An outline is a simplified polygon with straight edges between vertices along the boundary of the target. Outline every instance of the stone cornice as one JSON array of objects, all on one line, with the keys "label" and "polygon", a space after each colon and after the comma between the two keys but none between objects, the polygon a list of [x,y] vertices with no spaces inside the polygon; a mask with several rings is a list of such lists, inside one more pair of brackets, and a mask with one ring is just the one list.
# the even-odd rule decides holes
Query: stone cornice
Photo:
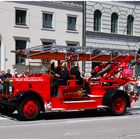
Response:
[{"label": "stone cornice", "polygon": [[123,38],[128,39],[135,40],[140,42],[140,36],[127,35],[119,34],[108,33],[100,32],[90,31],[86,31],[86,35],[95,35],[100,36],[98,35],[103,36],[105,36],[115,38]]},{"label": "stone cornice", "polygon": [[73,7],[82,8],[82,5],[75,2],[71,2],[57,1],[49,1],[49,3],[57,4],[60,5],[64,5],[69,7]]}]

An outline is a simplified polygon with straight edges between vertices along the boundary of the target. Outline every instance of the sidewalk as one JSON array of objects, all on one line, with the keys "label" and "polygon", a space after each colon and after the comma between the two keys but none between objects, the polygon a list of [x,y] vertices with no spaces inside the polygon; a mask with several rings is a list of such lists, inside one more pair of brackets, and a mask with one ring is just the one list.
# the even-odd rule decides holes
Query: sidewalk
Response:
[{"label": "sidewalk", "polygon": [[140,110],[140,96],[139,99],[135,102],[134,100],[131,104],[131,109]]}]

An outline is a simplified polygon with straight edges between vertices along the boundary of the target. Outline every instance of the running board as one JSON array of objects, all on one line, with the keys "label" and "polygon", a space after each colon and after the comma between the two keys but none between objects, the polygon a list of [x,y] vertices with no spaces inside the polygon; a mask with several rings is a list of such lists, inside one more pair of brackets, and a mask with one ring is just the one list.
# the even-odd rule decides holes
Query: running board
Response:
[{"label": "running board", "polygon": [[79,100],[81,101],[77,100],[79,101],[64,101],[62,104],[62,108],[67,109],[65,110],[69,110],[84,109],[93,109],[97,108],[97,104],[96,100]]},{"label": "running board", "polygon": [[107,108],[109,107],[104,105],[101,105],[97,106],[97,108]]},{"label": "running board", "polygon": [[103,95],[94,95],[88,94],[89,97],[96,98],[103,98]]},{"label": "running board", "polygon": [[82,100],[78,101],[65,101],[63,102],[68,104],[71,103],[78,103],[91,102],[97,102],[94,100]]}]

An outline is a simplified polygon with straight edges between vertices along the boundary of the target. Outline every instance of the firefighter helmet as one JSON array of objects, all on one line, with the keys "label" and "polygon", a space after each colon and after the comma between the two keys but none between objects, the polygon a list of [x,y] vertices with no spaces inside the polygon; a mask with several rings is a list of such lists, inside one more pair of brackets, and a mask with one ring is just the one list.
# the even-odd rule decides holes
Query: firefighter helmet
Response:
[{"label": "firefighter helmet", "polygon": [[63,67],[66,67],[66,62],[64,62],[60,65]]},{"label": "firefighter helmet", "polygon": [[74,66],[77,67],[78,65],[78,63],[76,62],[74,62]]}]

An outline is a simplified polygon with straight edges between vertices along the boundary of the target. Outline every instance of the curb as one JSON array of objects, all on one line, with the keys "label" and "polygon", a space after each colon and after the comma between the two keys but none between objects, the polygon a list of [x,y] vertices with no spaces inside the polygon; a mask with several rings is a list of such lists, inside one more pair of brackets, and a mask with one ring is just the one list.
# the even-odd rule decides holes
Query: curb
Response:
[{"label": "curb", "polygon": [[134,110],[140,110],[140,106],[133,106],[129,108],[126,110],[131,110],[129,111]]}]

